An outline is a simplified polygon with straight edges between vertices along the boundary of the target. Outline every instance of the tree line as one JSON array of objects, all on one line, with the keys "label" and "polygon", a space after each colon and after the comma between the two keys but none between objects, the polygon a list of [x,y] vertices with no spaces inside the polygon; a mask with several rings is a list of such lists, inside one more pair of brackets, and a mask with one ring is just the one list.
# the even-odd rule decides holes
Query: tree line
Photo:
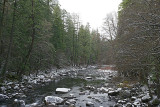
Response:
[{"label": "tree line", "polygon": [[118,16],[118,23],[117,36],[115,40],[115,44],[114,44],[116,48],[115,60],[116,66],[121,76],[134,77],[138,78],[141,82],[145,83],[148,85],[149,89],[154,88],[156,89],[155,92],[158,96],[160,99],[160,5],[160,1],[158,0],[122,0],[124,1],[120,4]]},{"label": "tree line", "polygon": [[107,52],[110,48],[108,41],[102,37],[98,30],[91,30],[89,23],[85,25],[82,24],[78,15],[76,14],[71,14],[64,9],[61,8],[57,0],[1,0],[0,3],[0,68],[1,78],[11,77],[11,74],[14,74],[13,78],[20,78],[24,75],[28,75],[32,73],[37,73],[40,71],[44,71],[53,67],[60,68],[66,66],[77,66],[93,64],[109,63],[110,57],[105,57]]}]

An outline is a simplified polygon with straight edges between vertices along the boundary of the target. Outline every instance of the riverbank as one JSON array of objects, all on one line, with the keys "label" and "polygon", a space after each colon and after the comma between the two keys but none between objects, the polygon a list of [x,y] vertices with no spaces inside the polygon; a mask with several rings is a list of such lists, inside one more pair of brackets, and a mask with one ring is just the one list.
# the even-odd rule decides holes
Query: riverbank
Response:
[{"label": "riverbank", "polygon": [[[147,107],[154,104],[154,107],[158,106],[158,101],[159,101],[156,97],[151,100],[147,86],[141,84],[135,80],[131,82],[117,76],[117,72],[109,66],[101,67],[91,66],[87,68],[74,68],[62,69],[57,71],[56,69],[49,71],[45,73],[42,72],[37,75],[38,76],[32,75],[30,77],[24,76],[22,82],[11,82],[9,81],[2,85],[0,89],[1,89],[0,100],[0,105],[4,107],[10,106],[31,107],[53,106],[58,107],[115,107],[130,107],[134,106],[141,107]],[[63,93],[57,93],[56,90],[58,88],[64,88],[71,89],[67,92]],[[61,102],[56,101],[57,97]],[[48,100],[49,97],[52,100]]]}]

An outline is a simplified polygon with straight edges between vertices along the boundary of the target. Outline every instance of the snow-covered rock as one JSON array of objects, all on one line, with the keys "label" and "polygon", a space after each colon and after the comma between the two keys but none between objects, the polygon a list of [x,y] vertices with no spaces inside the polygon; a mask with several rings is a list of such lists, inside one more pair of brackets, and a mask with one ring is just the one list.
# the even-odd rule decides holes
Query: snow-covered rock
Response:
[{"label": "snow-covered rock", "polygon": [[5,87],[1,87],[1,91],[3,92],[7,90],[6,89]]},{"label": "snow-covered rock", "polygon": [[15,90],[19,90],[20,89],[19,86],[16,85],[14,88]]},{"label": "snow-covered rock", "polygon": [[34,88],[30,85],[27,87],[30,89]]},{"label": "snow-covered rock", "polygon": [[93,107],[94,107],[94,103],[90,102],[89,100],[87,103],[86,101],[86,106]]},{"label": "snow-covered rock", "polygon": [[140,107],[141,103],[141,98],[140,100],[139,98],[135,100],[133,104],[135,106],[136,106]]},{"label": "snow-covered rock", "polygon": [[134,101],[138,98],[133,96],[132,96],[131,99],[131,101]]},{"label": "snow-covered rock", "polygon": [[87,93],[85,92],[80,92],[79,95],[85,95]]},{"label": "snow-covered rock", "polygon": [[6,84],[8,85],[13,85],[14,83],[13,82],[9,82],[9,83]]},{"label": "snow-covered rock", "polygon": [[70,94],[70,97],[75,97],[75,95],[74,94]]},{"label": "snow-covered rock", "polygon": [[57,88],[56,91],[56,93],[67,93],[72,89],[68,88]]},{"label": "snow-covered rock", "polygon": [[76,100],[74,99],[70,99],[67,101],[71,104],[75,104],[76,102]]},{"label": "snow-covered rock", "polygon": [[88,80],[92,79],[92,77],[86,77],[87,81]]},{"label": "snow-covered rock", "polygon": [[109,90],[107,88],[101,87],[99,90],[99,91],[104,93],[108,93]]},{"label": "snow-covered rock", "polygon": [[5,101],[6,100],[10,98],[6,95],[2,94],[0,94],[0,103],[1,101]]},{"label": "snow-covered rock", "polygon": [[124,100],[118,100],[118,103],[122,104],[126,104],[126,101]]},{"label": "snow-covered rock", "polygon": [[46,97],[45,98],[45,103],[46,105],[50,104],[54,105],[62,103],[62,102],[65,100],[60,97],[54,96],[48,96]]},{"label": "snow-covered rock", "polygon": [[128,102],[126,105],[126,107],[132,107],[132,103]]},{"label": "snow-covered rock", "polygon": [[142,102],[145,102],[143,103],[150,101],[151,97],[150,98],[149,94],[146,95],[142,97]]},{"label": "snow-covered rock", "polygon": [[46,77],[43,75],[39,75],[38,78],[43,79]]},{"label": "snow-covered rock", "polygon": [[119,93],[120,92],[116,90],[114,91],[110,91],[109,90],[108,95],[113,96],[117,96]]},{"label": "snow-covered rock", "polygon": [[17,107],[25,107],[25,102],[22,100],[15,99],[14,102],[14,106]]}]

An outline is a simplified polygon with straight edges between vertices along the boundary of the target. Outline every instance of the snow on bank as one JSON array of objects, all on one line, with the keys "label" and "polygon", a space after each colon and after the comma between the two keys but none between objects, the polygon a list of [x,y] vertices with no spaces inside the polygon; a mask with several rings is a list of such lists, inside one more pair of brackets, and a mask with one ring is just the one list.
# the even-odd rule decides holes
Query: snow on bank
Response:
[{"label": "snow on bank", "polygon": [[53,69],[49,71],[46,72],[42,71],[38,71],[40,72],[36,75],[37,74],[32,74],[29,76],[24,75],[23,77],[23,81],[28,81],[28,83],[35,84],[43,83],[52,81],[53,80],[57,78],[55,77],[66,76],[67,76],[69,71],[77,71],[81,69],[70,67],[66,68],[68,69]]}]

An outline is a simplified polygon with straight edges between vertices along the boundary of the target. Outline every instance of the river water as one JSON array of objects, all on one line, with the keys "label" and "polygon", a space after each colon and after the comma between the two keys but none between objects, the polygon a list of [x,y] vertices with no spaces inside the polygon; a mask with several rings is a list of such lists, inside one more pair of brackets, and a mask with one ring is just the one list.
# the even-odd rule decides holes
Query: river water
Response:
[{"label": "river water", "polygon": [[[109,78],[108,73],[103,72],[99,72],[98,70],[94,68],[89,68],[91,69],[80,70],[77,72],[73,74],[77,76],[72,76],[68,75],[50,82],[38,85],[34,87],[34,89],[28,91],[26,94],[27,97],[23,99],[25,101],[26,107],[32,107],[34,103],[35,104],[41,106],[44,104],[44,98],[47,96],[56,96],[64,98],[70,96],[68,95],[72,94],[74,95],[76,100],[75,107],[86,107],[86,103],[89,101],[93,103],[94,103],[94,107],[101,107],[99,106],[105,107],[109,107],[114,105],[115,103],[115,101],[114,101],[109,98],[107,93],[102,93],[97,91],[97,88],[101,88],[104,84],[108,83],[109,81],[107,78]],[[67,93],[63,94],[56,94],[55,92],[56,88],[71,88],[71,91]],[[9,100],[11,101],[5,102],[0,104],[0,107],[3,105],[3,107],[12,107],[12,104],[14,99]],[[92,91],[85,88],[87,86],[91,86],[96,88],[93,90]],[[93,78],[89,80],[86,80],[86,77],[89,76]],[[84,95],[80,95],[81,91],[82,92],[86,93]],[[72,71],[69,73],[73,73]],[[100,78],[102,79],[96,79],[98,78]],[[105,78],[106,79],[103,79],[101,78]],[[62,107],[64,106],[59,106]]]}]

